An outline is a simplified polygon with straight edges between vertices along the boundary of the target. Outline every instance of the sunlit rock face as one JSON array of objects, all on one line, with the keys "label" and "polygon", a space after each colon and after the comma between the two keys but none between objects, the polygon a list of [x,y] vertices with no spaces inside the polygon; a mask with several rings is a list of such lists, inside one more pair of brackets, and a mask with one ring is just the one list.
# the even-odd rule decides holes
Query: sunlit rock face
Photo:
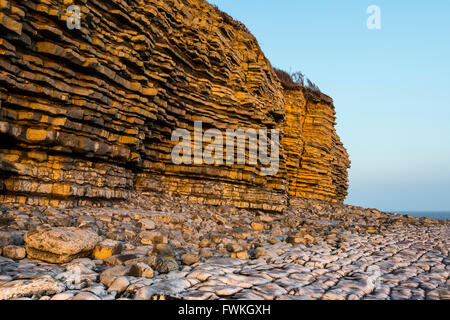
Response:
[{"label": "sunlit rock face", "polygon": [[343,201],[347,194],[348,185],[347,170],[350,166],[349,157],[335,130],[335,113],[332,99],[321,93],[304,88],[297,90],[285,90],[285,100],[286,116],[283,128],[284,135],[283,144],[286,155],[286,169],[288,177],[288,194],[293,197],[291,202],[295,204],[295,198],[307,198],[328,201]]},{"label": "sunlit rock face", "polygon": [[[128,199],[133,191],[187,196],[188,201],[274,211],[281,211],[298,197],[332,201],[344,201],[347,188],[348,156],[334,129],[335,115],[332,99],[306,89],[284,90],[271,65],[246,27],[202,0],[84,1],[80,5],[80,29],[74,28],[73,11],[68,11],[71,1],[30,1],[0,0],[0,179],[0,201],[59,206],[109,203]],[[172,162],[171,151],[175,144],[171,139],[173,131],[182,128],[194,133],[194,121],[201,121],[204,130],[216,128],[224,132],[228,129],[280,129],[279,171],[272,175],[261,174],[261,163],[208,165],[203,163],[178,165]]]}]

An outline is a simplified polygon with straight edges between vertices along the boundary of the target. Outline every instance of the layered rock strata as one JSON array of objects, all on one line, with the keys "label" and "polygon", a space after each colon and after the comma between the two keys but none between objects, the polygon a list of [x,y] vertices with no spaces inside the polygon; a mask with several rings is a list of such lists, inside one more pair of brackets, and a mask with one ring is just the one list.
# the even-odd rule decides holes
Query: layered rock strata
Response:
[{"label": "layered rock strata", "polygon": [[329,201],[344,201],[348,188],[347,169],[350,165],[349,157],[335,130],[335,113],[332,99],[322,93],[303,88],[304,89],[292,90],[286,89],[284,95],[286,103],[286,118],[283,130],[285,136],[283,142],[286,154],[286,169],[288,177],[288,192],[292,197],[292,203],[296,202],[295,198],[308,198]]},{"label": "layered rock strata", "polygon": [[[330,99],[307,94],[301,90],[286,93],[253,35],[241,24],[202,0],[96,1],[37,1],[0,0],[0,178],[0,201],[59,206],[94,204],[128,199],[133,189],[143,193],[155,192],[186,196],[191,201],[220,205],[232,204],[241,208],[281,211],[288,203],[289,196],[342,202],[346,194],[348,157],[334,130],[334,112]],[[177,165],[172,162],[171,151],[175,143],[171,141],[172,131],[181,128],[193,132],[194,121],[201,121],[204,129],[268,128],[281,130],[279,171],[276,175],[266,176],[261,174],[261,164],[223,165]],[[69,5],[77,5],[80,10],[80,29],[70,28],[74,11],[68,11]]]}]

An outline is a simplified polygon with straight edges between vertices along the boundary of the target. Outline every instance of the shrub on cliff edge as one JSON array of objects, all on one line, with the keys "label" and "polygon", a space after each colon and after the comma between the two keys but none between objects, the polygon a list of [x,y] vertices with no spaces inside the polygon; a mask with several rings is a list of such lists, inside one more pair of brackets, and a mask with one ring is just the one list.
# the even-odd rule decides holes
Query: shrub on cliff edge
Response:
[{"label": "shrub on cliff edge", "polygon": [[318,86],[311,81],[310,79],[306,79],[306,86],[305,83],[305,78],[303,73],[299,71],[293,73],[289,73],[283,70],[277,68],[273,68],[280,81],[284,89],[291,90],[295,90],[303,88],[307,88],[312,91],[317,92],[321,92]]}]

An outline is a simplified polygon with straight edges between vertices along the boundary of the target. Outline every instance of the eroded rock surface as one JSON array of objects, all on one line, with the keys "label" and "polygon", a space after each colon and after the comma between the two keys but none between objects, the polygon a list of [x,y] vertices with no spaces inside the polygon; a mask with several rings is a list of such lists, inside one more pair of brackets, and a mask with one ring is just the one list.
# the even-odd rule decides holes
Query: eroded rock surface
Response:
[{"label": "eroded rock surface", "polygon": [[[52,209],[53,215],[46,217],[47,207],[2,205],[2,209],[12,221],[8,229],[1,229],[3,233],[17,234],[19,229],[33,230],[46,229],[55,215],[73,227],[88,230],[104,240],[97,245],[111,249],[121,247],[121,251],[105,259],[99,259],[96,253],[61,264],[52,264],[29,257],[14,259],[0,256],[0,296],[4,299],[24,298],[41,299],[265,299],[450,299],[449,276],[450,268],[449,244],[450,222],[380,212],[376,210],[323,202],[302,201],[303,208],[286,210],[283,214],[270,214],[260,211],[241,210],[231,207],[188,205],[159,196],[146,198],[140,195],[127,205],[100,208],[82,207],[74,209]],[[144,245],[140,237],[143,219],[153,221],[154,227]]]}]

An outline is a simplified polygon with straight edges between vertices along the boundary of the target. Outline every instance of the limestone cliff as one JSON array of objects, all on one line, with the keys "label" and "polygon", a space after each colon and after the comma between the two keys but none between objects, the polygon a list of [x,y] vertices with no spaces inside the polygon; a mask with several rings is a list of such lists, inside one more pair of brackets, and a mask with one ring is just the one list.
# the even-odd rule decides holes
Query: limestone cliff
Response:
[{"label": "limestone cliff", "polygon": [[[34,0],[30,1],[0,0],[0,179],[0,201],[63,206],[89,204],[128,199],[132,191],[165,193],[188,196],[189,200],[219,205],[232,204],[238,207],[280,211],[297,197],[341,202],[346,196],[348,156],[334,129],[335,114],[331,99],[307,89],[284,90],[253,35],[241,24],[202,0],[112,0],[108,1],[86,0]],[[257,165],[175,165],[171,159],[171,132],[179,127],[193,131],[194,121],[202,121],[205,129],[274,128],[282,130],[280,168],[275,176],[262,176]],[[81,29],[69,29],[66,23],[70,16],[66,9],[73,3],[81,8]]]},{"label": "limestone cliff", "polygon": [[347,193],[348,184],[347,169],[350,165],[348,155],[335,130],[335,113],[332,99],[322,93],[305,88],[295,90],[285,89],[286,117],[283,130],[285,134],[284,143],[287,156],[286,169],[288,176],[288,194],[294,198],[308,198],[327,201],[343,201]]}]

